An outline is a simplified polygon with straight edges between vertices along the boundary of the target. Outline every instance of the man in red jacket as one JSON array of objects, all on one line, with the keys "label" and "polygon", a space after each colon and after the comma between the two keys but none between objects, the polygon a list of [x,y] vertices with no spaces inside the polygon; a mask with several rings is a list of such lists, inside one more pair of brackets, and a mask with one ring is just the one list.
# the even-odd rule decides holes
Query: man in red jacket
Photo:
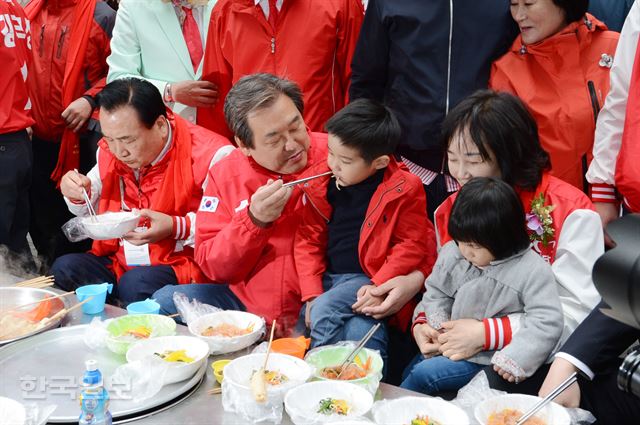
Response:
[{"label": "man in red jacket", "polygon": [[91,252],[84,254],[68,254],[57,259],[51,270],[57,285],[66,290],[72,290],[82,285],[103,282],[117,283],[117,295],[124,304],[144,299],[166,284],[182,284],[207,281],[194,259],[193,250],[196,219],[195,213],[200,203],[208,171],[213,164],[234,149],[225,138],[188,122],[165,108],[161,95],[151,83],[137,78],[125,78],[109,83],[100,94],[100,119],[104,135],[97,154],[97,165],[85,176],[75,171],[66,172],[60,187],[71,212],[80,216],[90,215],[81,189],[86,190],[97,213],[125,211],[135,208],[141,210],[141,219],[136,230],[123,235],[123,240],[115,239],[94,242]]},{"label": "man in red jacket", "polygon": [[[219,0],[212,13],[203,65],[202,80],[210,81],[217,85],[220,99],[224,99],[233,84],[246,75],[262,72],[268,72],[295,82],[300,86],[305,97],[305,121],[312,131],[322,131],[325,121],[347,103],[351,72],[351,61],[364,15],[362,0]],[[223,117],[223,102],[219,102],[212,108],[199,108],[198,113],[198,124],[224,135],[232,136]]]},{"label": "man in red jacket", "polygon": [[26,237],[29,223],[29,204],[28,193],[31,180],[32,166],[31,144],[26,130],[34,123],[30,111],[31,107],[26,84],[31,56],[31,38],[29,22],[17,0],[0,1],[0,65],[0,91],[4,98],[0,105],[0,245],[6,245],[10,254],[27,254],[29,250]]},{"label": "man in red jacket", "polygon": [[77,168],[86,173],[95,163],[96,143],[101,138],[94,98],[104,85],[108,69],[106,59],[110,52],[109,44],[116,14],[105,2],[97,0],[33,0],[25,6],[25,13],[31,22],[32,34],[32,61],[28,82],[35,123],[33,127],[33,181],[30,195],[32,214],[29,232],[46,268],[57,257],[68,252],[81,250],[82,246],[74,246],[67,241],[59,228],[70,216],[59,192],[56,188],[65,172]]}]

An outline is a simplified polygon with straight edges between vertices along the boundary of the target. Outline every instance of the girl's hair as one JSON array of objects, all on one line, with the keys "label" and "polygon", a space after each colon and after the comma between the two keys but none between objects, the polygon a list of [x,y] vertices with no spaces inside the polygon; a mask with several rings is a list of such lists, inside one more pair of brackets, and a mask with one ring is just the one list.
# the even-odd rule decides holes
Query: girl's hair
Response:
[{"label": "girl's hair", "polygon": [[583,18],[588,10],[589,2],[588,0],[553,0],[553,3],[564,11],[566,23],[568,24],[579,20]]},{"label": "girl's hair", "polygon": [[478,177],[467,182],[460,190],[454,203],[449,220],[448,227],[449,234],[456,242],[473,242],[489,250],[497,260],[507,258],[527,248],[530,243],[526,227],[525,213],[521,201],[513,188],[500,179],[484,177]]},{"label": "girl's hair", "polygon": [[482,159],[486,161],[490,159],[489,150],[494,154],[503,179],[509,185],[527,190],[534,190],[541,180],[543,172],[551,167],[548,153],[541,147],[536,122],[520,99],[508,93],[485,90],[479,90],[461,102],[449,112],[443,123],[442,136],[446,153],[455,137],[467,130],[473,143],[477,146]]}]

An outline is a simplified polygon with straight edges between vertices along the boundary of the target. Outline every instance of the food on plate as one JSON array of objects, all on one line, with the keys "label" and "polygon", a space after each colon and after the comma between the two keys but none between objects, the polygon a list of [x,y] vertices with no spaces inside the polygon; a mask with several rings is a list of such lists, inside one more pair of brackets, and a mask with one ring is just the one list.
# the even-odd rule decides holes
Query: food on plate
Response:
[{"label": "food on plate", "polygon": [[36,331],[46,326],[49,322],[49,317],[53,306],[51,300],[46,300],[38,303],[33,309],[26,311],[22,311],[8,310],[0,313],[0,340],[13,339]]},{"label": "food on plate", "polygon": [[175,362],[190,363],[194,361],[194,358],[190,357],[186,354],[186,350],[166,350],[161,353],[156,352],[155,355],[158,356],[165,361],[170,362]]},{"label": "food on plate", "polygon": [[411,420],[410,425],[440,425],[440,422],[436,421],[428,416],[429,415],[419,415],[415,418]]},{"label": "food on plate", "polygon": [[333,414],[343,415],[347,415],[350,411],[350,407],[346,400],[329,398],[326,398],[319,401],[317,413],[328,415]]},{"label": "food on plate", "polygon": [[277,371],[264,370],[264,379],[266,383],[272,386],[277,386],[282,384],[283,383],[288,381],[288,377],[285,375]]},{"label": "food on plate", "polygon": [[251,391],[254,397],[255,401],[261,403],[265,402],[267,397],[265,377],[265,371],[262,367],[256,371],[252,374],[250,381],[250,385]]},{"label": "food on plate", "polygon": [[326,367],[321,370],[320,375],[326,379],[351,380],[359,379],[365,377],[368,373],[371,367],[372,357],[368,357],[364,365],[359,365],[356,363],[351,363],[343,368],[339,365],[335,366]]},{"label": "food on plate", "polygon": [[[515,425],[517,421],[524,413],[520,411],[515,409],[503,409],[502,411],[496,412],[491,413],[487,421],[487,425]],[[532,417],[525,422],[524,425],[547,425],[545,421],[541,419],[536,417]]]},{"label": "food on plate", "polygon": [[128,342],[134,342],[141,339],[147,339],[151,336],[152,330],[145,326],[141,325],[136,327],[125,330],[122,334],[117,337],[119,341]]},{"label": "food on plate", "polygon": [[210,326],[205,329],[201,334],[203,336],[210,336],[235,337],[245,335],[250,333],[253,331],[254,325],[252,324],[245,328],[241,328],[237,326],[227,323],[223,323],[215,326]]}]

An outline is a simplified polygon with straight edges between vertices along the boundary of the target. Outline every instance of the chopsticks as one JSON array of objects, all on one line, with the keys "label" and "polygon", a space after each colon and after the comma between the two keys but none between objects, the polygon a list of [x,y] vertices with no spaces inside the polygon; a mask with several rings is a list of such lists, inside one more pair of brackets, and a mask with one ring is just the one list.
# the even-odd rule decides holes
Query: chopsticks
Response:
[{"label": "chopsticks", "polygon": [[50,322],[62,317],[68,313],[80,307],[94,298],[94,296],[90,296],[81,302],[67,309],[65,308],[62,309],[52,316],[48,318],[43,319],[43,320],[45,324]]},{"label": "chopsticks", "polygon": [[207,394],[211,395],[220,394],[222,393],[222,389],[221,387],[217,387],[212,389],[211,389],[207,391]]},{"label": "chopsticks", "polygon": [[283,184],[283,187],[290,187],[307,181],[332,174],[332,171],[327,171],[327,172],[313,176],[308,177],[293,181]]},{"label": "chopsticks", "polygon": [[340,366],[340,371],[336,379],[339,379],[341,375],[347,366],[352,363],[359,352],[378,329],[382,324],[378,323],[372,327],[358,343],[354,349],[347,357],[344,362]]},{"label": "chopsticks", "polygon": [[57,299],[62,298],[75,293],[75,291],[71,291],[62,294],[50,297],[46,297],[42,299],[14,307],[7,311],[2,313],[8,313],[10,312],[19,310],[25,307],[33,305],[38,304],[44,301]]},{"label": "chopsticks", "polygon": [[561,383],[552,391],[535,405],[526,412],[517,420],[516,425],[522,425],[530,418],[565,390],[571,385],[577,381],[577,372],[573,372],[566,380]]},{"label": "chopsticks", "polygon": [[264,362],[262,369],[266,370],[268,360],[271,350],[272,343],[273,341],[274,333],[276,325],[276,320],[274,319],[272,323],[272,327],[271,329],[269,341],[268,343],[267,350]]},{"label": "chopsticks", "polygon": [[35,278],[19,282],[14,285],[14,287],[18,287],[33,288],[39,289],[52,286],[54,285],[54,275],[48,276],[42,276]]},{"label": "chopsticks", "polygon": [[[93,222],[96,223],[98,222],[97,216],[87,192],[83,185],[82,187],[82,194]],[[74,169],[74,172],[78,175],[80,175],[77,169]]]}]

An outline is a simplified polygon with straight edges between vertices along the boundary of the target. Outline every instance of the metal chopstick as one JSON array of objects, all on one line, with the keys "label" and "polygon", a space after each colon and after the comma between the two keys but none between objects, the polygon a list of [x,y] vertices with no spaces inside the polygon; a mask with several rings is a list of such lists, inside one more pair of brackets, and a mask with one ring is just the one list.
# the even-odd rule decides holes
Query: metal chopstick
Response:
[{"label": "metal chopstick", "polygon": [[313,179],[325,176],[332,174],[332,171],[327,171],[327,172],[313,176],[308,177],[293,181],[283,184],[283,187],[290,187]]},{"label": "metal chopstick", "polygon": [[[82,191],[84,200],[87,205],[88,210],[91,216],[94,223],[98,223],[97,215],[93,207],[87,192],[85,188],[83,187],[82,186]],[[74,169],[74,172],[79,175],[78,169]]]},{"label": "metal chopstick", "polygon": [[577,381],[577,372],[573,372],[567,379],[560,384],[552,391],[535,405],[521,416],[516,423],[516,425],[523,425],[526,421],[554,399],[571,385]]},{"label": "metal chopstick", "polygon": [[358,343],[354,349],[347,357],[340,367],[340,371],[336,379],[338,379],[345,369],[345,367],[352,363],[359,352],[373,335],[378,329],[382,324],[378,323],[372,327],[367,333]]}]

